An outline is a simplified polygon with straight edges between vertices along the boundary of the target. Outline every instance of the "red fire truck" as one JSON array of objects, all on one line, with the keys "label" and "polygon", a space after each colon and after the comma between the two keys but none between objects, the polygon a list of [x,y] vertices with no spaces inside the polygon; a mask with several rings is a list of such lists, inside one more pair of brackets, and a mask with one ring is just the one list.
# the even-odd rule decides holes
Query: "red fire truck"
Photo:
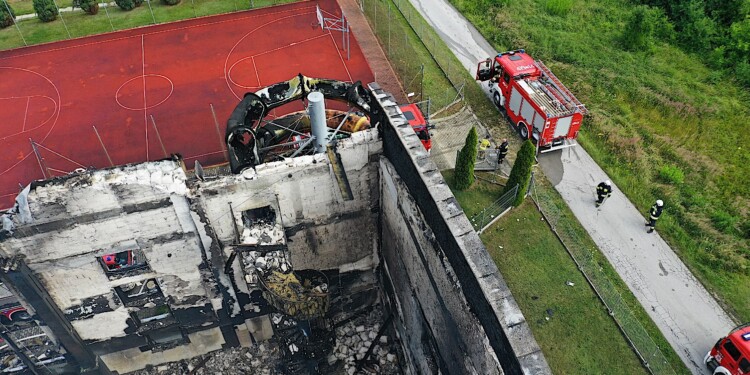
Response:
[{"label": "red fire truck", "polygon": [[417,104],[409,104],[407,105],[401,105],[400,108],[406,118],[419,138],[425,149],[429,152],[431,149],[431,135],[429,131],[431,127],[427,122]]},{"label": "red fire truck", "polygon": [[476,79],[488,83],[495,104],[504,110],[522,139],[531,139],[544,152],[575,145],[573,141],[577,136],[583,116],[589,112],[541,61],[536,61],[522,50],[516,50],[498,54],[494,59],[489,59],[479,63]]},{"label": "red fire truck", "polygon": [[714,346],[705,357],[704,362],[713,375],[737,375],[750,373],[750,324],[745,324],[732,330],[729,335],[718,340]]}]

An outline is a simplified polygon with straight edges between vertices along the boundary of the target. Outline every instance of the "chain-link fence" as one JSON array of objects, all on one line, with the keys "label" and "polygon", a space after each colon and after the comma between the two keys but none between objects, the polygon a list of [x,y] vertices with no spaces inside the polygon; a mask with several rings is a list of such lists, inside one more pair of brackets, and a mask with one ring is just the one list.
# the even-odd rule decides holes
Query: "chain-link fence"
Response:
[{"label": "chain-link fence", "polygon": [[480,234],[497,220],[512,207],[514,201],[515,201],[519,186],[515,185],[512,189],[505,193],[489,206],[485,208],[480,212],[472,217],[470,220],[475,230]]},{"label": "chain-link fence", "polygon": [[358,0],[361,9],[364,13],[390,61],[411,101],[421,101],[430,98],[435,112],[463,99],[463,88],[466,84],[465,71],[432,28],[411,5],[408,0]]},{"label": "chain-link fence", "polygon": [[[292,2],[297,0],[181,0],[177,5],[167,5],[165,0],[136,0],[140,5],[129,11],[122,10],[115,2],[99,2],[96,14],[88,14],[79,7],[73,7],[75,0],[53,0],[55,6],[59,11],[57,19],[51,22],[41,22],[34,13],[32,0],[9,1],[16,15],[14,25],[0,30],[0,49],[6,49],[41,43],[56,41],[155,24],[269,6]],[[122,0],[128,2],[134,0]]]},{"label": "chain-link fence", "polygon": [[533,183],[530,189],[532,198],[543,216],[568,252],[598,296],[607,308],[609,312],[648,370],[653,374],[675,374],[675,370],[671,366],[658,346],[641,324],[609,278],[603,271],[595,256],[596,249],[592,249],[585,245],[583,234],[576,231],[575,218],[566,217],[563,210],[564,202],[553,197],[554,192],[553,188],[542,183]]}]

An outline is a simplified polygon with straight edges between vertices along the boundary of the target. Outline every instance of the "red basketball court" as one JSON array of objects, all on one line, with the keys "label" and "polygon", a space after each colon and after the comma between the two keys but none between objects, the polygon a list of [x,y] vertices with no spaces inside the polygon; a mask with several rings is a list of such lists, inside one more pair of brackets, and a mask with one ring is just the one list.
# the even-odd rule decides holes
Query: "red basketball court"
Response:
[{"label": "red basketball court", "polygon": [[[0,52],[0,208],[11,206],[20,184],[25,185],[33,180],[64,175],[78,168],[94,167],[98,168],[164,158],[172,153],[180,153],[189,165],[198,159],[204,166],[224,162],[223,135],[227,118],[244,93],[291,78],[299,72],[307,76],[370,83],[374,78],[355,39],[351,37],[349,61],[342,47],[342,32],[321,29],[316,14],[318,4],[325,18],[340,18],[341,12],[335,0],[307,1],[275,7],[197,19]],[[215,112],[221,134],[217,133],[211,107]],[[283,111],[299,110],[302,106],[296,104]],[[39,160],[33,150],[34,144],[43,160]]]}]

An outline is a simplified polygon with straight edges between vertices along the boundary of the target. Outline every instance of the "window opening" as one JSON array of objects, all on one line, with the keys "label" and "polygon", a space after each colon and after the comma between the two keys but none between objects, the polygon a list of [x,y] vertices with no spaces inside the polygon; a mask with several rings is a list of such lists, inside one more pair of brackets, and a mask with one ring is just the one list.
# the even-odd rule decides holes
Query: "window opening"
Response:
[{"label": "window opening", "polygon": [[730,355],[735,361],[739,359],[741,355],[740,351],[737,348],[732,341],[728,340],[726,340],[724,344],[724,348]]},{"label": "window opening", "polygon": [[171,311],[168,305],[161,305],[154,307],[148,308],[144,308],[135,312],[135,314],[140,324],[144,324],[153,321],[166,319],[172,317]]}]

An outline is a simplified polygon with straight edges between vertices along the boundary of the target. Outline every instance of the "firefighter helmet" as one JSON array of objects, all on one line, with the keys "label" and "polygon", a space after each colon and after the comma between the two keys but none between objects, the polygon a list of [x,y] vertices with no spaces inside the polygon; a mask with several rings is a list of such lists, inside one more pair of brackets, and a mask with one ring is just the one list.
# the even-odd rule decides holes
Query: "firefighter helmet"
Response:
[{"label": "firefighter helmet", "polygon": [[664,205],[662,200],[657,200],[656,203],[657,206],[662,207]]},{"label": "firefighter helmet", "polygon": [[610,180],[606,180],[604,183],[609,186],[611,186],[611,182]]}]

